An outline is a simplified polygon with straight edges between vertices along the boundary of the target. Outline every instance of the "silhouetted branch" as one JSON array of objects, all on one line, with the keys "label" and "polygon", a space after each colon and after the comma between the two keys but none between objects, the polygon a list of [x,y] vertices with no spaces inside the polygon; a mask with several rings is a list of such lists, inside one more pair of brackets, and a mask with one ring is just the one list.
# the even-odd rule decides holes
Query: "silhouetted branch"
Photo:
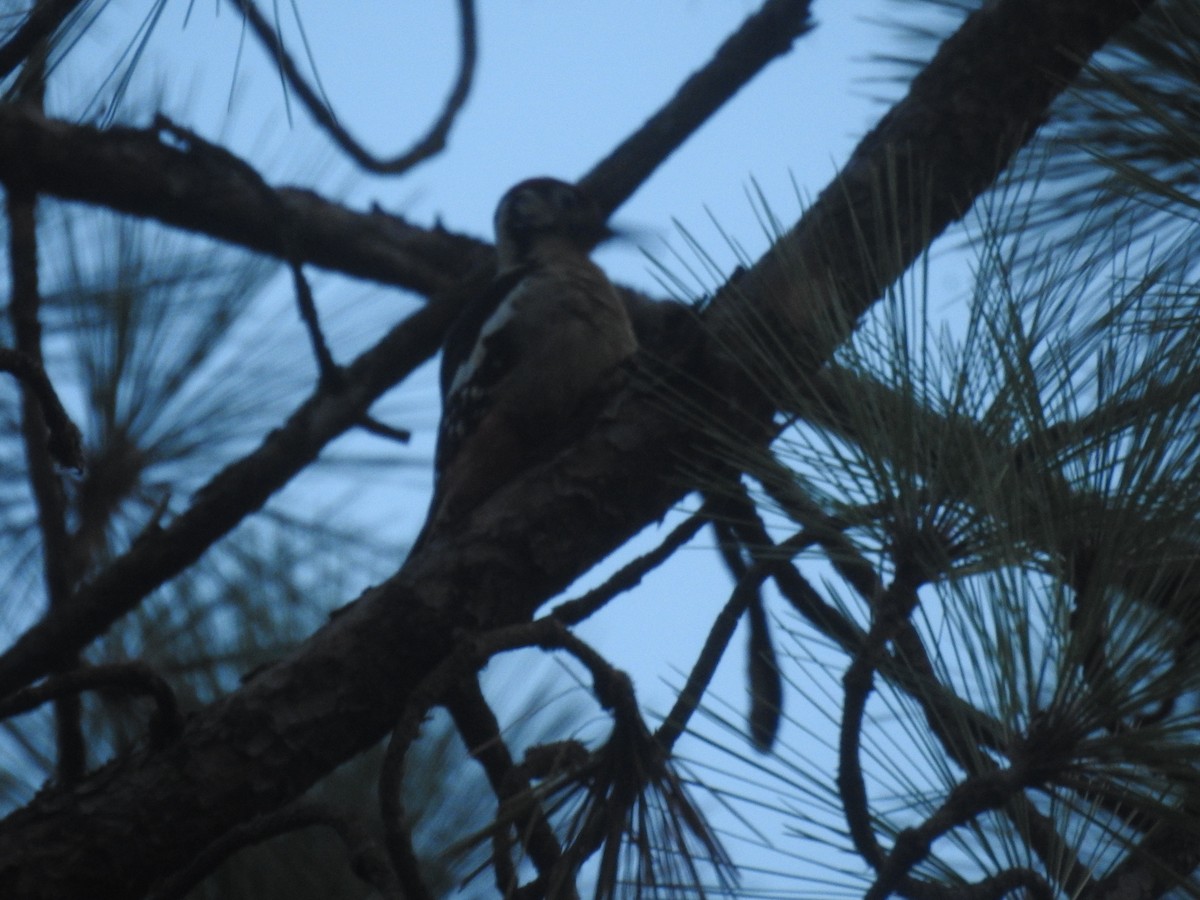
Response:
[{"label": "silhouetted branch", "polygon": [[241,12],[255,34],[274,60],[286,82],[294,91],[317,124],[357,163],[371,173],[392,175],[401,174],[444,149],[451,126],[464,105],[471,88],[477,56],[476,20],[473,0],[457,0],[459,9],[461,59],[456,81],[440,115],[427,132],[407,151],[392,159],[382,160],[369,153],[338,121],[331,108],[307,82],[284,45],[281,32],[270,23],[251,0],[230,0],[233,6]]},{"label": "silhouetted branch", "polygon": [[[63,412],[51,390],[52,403],[46,404],[47,389],[38,390],[35,376],[23,381],[20,426],[30,487],[34,499],[41,542],[44,581],[50,614],[65,608],[84,563],[75,552],[76,546],[68,530],[66,498],[47,444],[65,441],[78,459],[83,454],[70,422],[63,423],[65,413],[58,417],[57,428],[50,428],[46,413]],[[48,389],[43,352],[36,195],[24,190],[9,190],[6,197],[9,226],[9,258],[12,284],[9,310],[16,350],[39,372]],[[82,726],[82,710],[78,696],[70,693],[53,704],[58,754],[57,775],[66,784],[81,778],[86,767],[87,755]],[[23,94],[28,105],[40,107],[44,85],[42,79],[42,53],[38,53]],[[70,669],[79,663],[76,654],[62,657],[58,671]]]},{"label": "silhouetted branch", "polygon": [[502,735],[499,723],[473,675],[461,678],[445,699],[445,705],[470,754],[482,767],[497,798],[498,810],[495,832],[494,853],[504,856],[493,860],[496,870],[497,886],[503,896],[507,896],[518,886],[511,860],[505,852],[508,826],[511,821],[522,844],[540,874],[551,871],[561,858],[562,851],[558,840],[523,768],[516,766]]},{"label": "silhouetted branch", "polygon": [[690,717],[698,705],[732,636],[738,621],[748,605],[758,593],[762,582],[773,575],[775,569],[786,564],[793,555],[812,543],[812,537],[802,532],[776,545],[771,546],[770,559],[757,562],[751,566],[735,588],[725,606],[718,615],[684,687],[670,712],[658,729],[656,739],[665,749],[670,750],[684,730]]},{"label": "silhouetted branch", "polygon": [[[920,825],[900,832],[891,851],[878,867],[878,877],[865,894],[863,900],[884,900],[895,892],[907,895],[911,892],[905,889],[911,869],[927,858],[933,842],[954,828],[967,824],[984,812],[1000,808],[1025,788],[1039,782],[1045,772],[1044,766],[1034,761],[1025,760],[1007,769],[998,769],[985,775],[972,776],[956,786],[941,806]],[[1038,878],[1041,887],[1036,896],[1049,897],[1054,894],[1042,879]],[[999,896],[982,890],[983,896]],[[953,897],[954,887],[948,891]]]},{"label": "silhouetted branch", "polygon": [[419,733],[421,725],[434,698],[419,690],[414,693],[401,719],[393,730],[381,767],[378,789],[386,850],[406,900],[432,900],[433,896],[425,882],[412,842],[411,834],[403,804],[403,781],[405,760],[409,749]]},{"label": "silhouetted branch", "polygon": [[423,229],[378,209],[359,214],[303,188],[267,187],[260,174],[236,156],[175,126],[141,129],[118,127],[103,129],[46,118],[39,112],[16,105],[0,105],[0,180],[9,187],[105,206],[119,212],[150,218],[282,259],[302,258],[308,264],[433,295],[461,281],[464,273],[491,259],[491,248],[482,242],[438,228]]},{"label": "silhouetted branch", "polygon": [[1179,806],[1180,821],[1164,818],[1126,853],[1125,857],[1110,869],[1105,876],[1084,887],[1076,896],[1081,900],[1122,900],[1129,897],[1157,898],[1168,894],[1186,880],[1200,865],[1200,842],[1194,824],[1197,820],[1196,796],[1185,796]]},{"label": "silhouetted branch", "polygon": [[[509,769],[527,791],[527,776],[548,769],[556,775],[566,767],[565,780],[554,788],[559,792],[586,788],[587,798],[569,826],[575,836],[552,869],[539,865],[539,877],[521,891],[557,896],[569,889],[580,865],[603,846],[597,895],[608,897],[615,882],[618,855],[626,837],[640,855],[640,876],[655,884],[654,852],[660,850],[642,818],[635,822],[629,818],[648,790],[657,791],[666,811],[666,826],[672,828],[673,852],[696,884],[700,884],[689,846],[689,835],[699,843],[723,880],[732,864],[670,767],[670,749],[646,729],[629,678],[550,614],[531,623],[503,628],[478,636],[477,646],[484,656],[523,645],[567,651],[588,669],[597,701],[613,715],[614,728],[605,744],[585,761],[577,759],[579,747],[568,743],[542,748],[521,766]],[[488,746],[501,745],[497,726]],[[477,717],[491,714],[484,704]],[[514,800],[526,803],[522,794]],[[493,733],[489,727],[480,737]]]},{"label": "silhouetted branch", "polygon": [[[759,751],[770,751],[778,732],[782,712],[783,684],[771,636],[760,583],[759,588],[746,606],[748,644],[747,651],[747,677],[750,706],[748,721],[751,739]],[[710,493],[714,510],[712,523],[720,555],[737,584],[742,581],[749,570],[744,555],[744,543],[739,534],[739,524],[754,523],[754,534],[766,533],[755,506],[738,474],[721,479],[720,485]]]},{"label": "silhouetted branch", "polygon": [[839,739],[837,784],[849,830],[855,848],[865,861],[879,872],[884,867],[885,857],[875,836],[861,767],[860,750],[866,703],[873,690],[875,673],[887,654],[887,645],[908,620],[919,603],[918,590],[923,582],[924,569],[901,550],[895,553],[895,577],[889,588],[878,595],[868,598],[871,610],[871,627],[862,646],[855,655],[843,678],[845,690]]},{"label": "silhouetted branch", "polygon": [[317,309],[310,285],[303,273],[302,263],[293,259],[288,265],[292,273],[297,306],[311,343],[318,368],[320,389],[336,393],[342,386],[342,372],[334,360],[321,328]]},{"label": "silhouetted branch", "polygon": [[861,766],[860,753],[863,720],[867,701],[873,689],[875,665],[874,657],[883,651],[886,638],[881,638],[881,628],[874,624],[862,649],[855,657],[843,678],[844,692],[840,730],[839,734],[837,784],[841,804],[855,850],[872,868],[879,870],[883,865],[885,856],[875,834]]},{"label": "silhouetted branch", "polygon": [[71,13],[81,4],[84,0],[39,0],[32,4],[26,20],[0,49],[0,79],[7,77],[34,49],[38,43],[53,33]]},{"label": "silhouetted branch", "polygon": [[144,663],[130,662],[81,667],[52,677],[36,685],[22,689],[0,700],[0,719],[30,711],[49,701],[90,691],[150,697],[156,706],[150,721],[149,731],[151,747],[161,748],[178,736],[182,723],[174,693],[165,680]]},{"label": "silhouetted branch", "polygon": [[710,61],[683,84],[672,99],[580,180],[580,184],[607,212],[616,209],[680,146],[708,119],[775,58],[789,51],[794,41],[811,29],[807,13],[812,0],[768,0],[757,12],[748,17],[741,27],[723,42]]},{"label": "silhouetted branch", "polygon": [[607,740],[574,775],[585,794],[568,827],[575,834],[545,886],[546,896],[557,896],[575,881],[579,869],[596,851],[601,851],[596,879],[596,897],[615,897],[623,859],[637,868],[627,876],[648,893],[665,884],[676,890],[683,884],[703,894],[698,858],[711,864],[723,889],[731,888],[733,864],[671,765],[671,751],[645,726],[629,676],[601,660],[588,664],[593,651],[575,639],[563,645],[585,663],[597,679],[597,696],[612,713],[613,727]]},{"label": "silhouetted branch", "polygon": [[618,594],[636,587],[645,575],[660,565],[695,535],[708,522],[708,513],[702,508],[689,516],[669,533],[657,547],[627,564],[611,576],[602,584],[590,590],[580,597],[561,603],[552,610],[550,614],[565,625],[577,624],[594,614]]},{"label": "silhouetted branch", "polygon": [[6,371],[18,378],[37,398],[48,432],[48,441],[46,448],[54,462],[63,467],[80,471],[85,466],[81,434],[68,415],[45,371],[26,354],[11,348],[0,348],[0,371]]},{"label": "silhouetted branch", "polygon": [[1053,900],[1057,895],[1040,874],[1030,869],[1022,867],[1014,867],[970,885],[952,887],[947,891],[945,900],[999,900],[1004,897],[1017,895],[1018,890],[1023,889],[1030,900]]},{"label": "silhouetted branch", "polygon": [[[915,698],[924,713],[926,722],[950,758],[974,776],[985,777],[995,772],[995,764],[978,751],[977,745],[1002,753],[1005,743],[999,724],[975,710],[938,681],[919,634],[909,620],[903,620],[892,637],[895,653],[877,660],[881,671],[890,682]],[[761,482],[777,504],[796,520],[808,525],[834,566],[869,605],[885,591],[874,567],[843,532],[845,523],[825,514],[811,499],[803,496],[787,476],[783,472],[767,473]],[[1073,892],[1092,878],[1090,872],[1081,863],[1075,850],[1057,833],[1053,821],[1024,797],[1014,797],[1012,805],[1004,809],[1039,858],[1059,873],[1063,886]],[[777,578],[777,585],[798,610],[857,659],[863,652],[861,639],[852,635],[849,622],[830,630],[829,625],[840,622],[840,615],[827,606],[791,566]],[[867,842],[866,818],[859,801],[855,829],[861,840]]]},{"label": "silhouetted branch", "polygon": [[406,445],[411,439],[412,435],[410,430],[394,427],[382,422],[369,415],[364,415],[357,423],[358,427],[367,433]]}]

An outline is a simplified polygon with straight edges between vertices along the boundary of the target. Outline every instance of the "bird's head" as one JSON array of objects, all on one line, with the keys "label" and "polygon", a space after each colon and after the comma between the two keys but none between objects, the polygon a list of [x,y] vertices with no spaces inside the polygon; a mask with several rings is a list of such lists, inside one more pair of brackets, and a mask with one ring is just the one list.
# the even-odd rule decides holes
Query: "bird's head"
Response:
[{"label": "bird's head", "polygon": [[529,261],[538,251],[547,249],[570,250],[586,253],[615,234],[605,222],[605,216],[599,205],[575,185],[547,177],[541,177],[520,182],[506,192],[498,204],[494,221],[501,270]]}]

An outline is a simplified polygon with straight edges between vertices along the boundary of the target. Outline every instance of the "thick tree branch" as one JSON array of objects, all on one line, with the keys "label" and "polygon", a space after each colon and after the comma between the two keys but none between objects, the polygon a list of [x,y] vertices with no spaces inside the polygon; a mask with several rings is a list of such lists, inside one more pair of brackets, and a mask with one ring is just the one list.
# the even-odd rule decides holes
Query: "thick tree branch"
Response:
[{"label": "thick tree branch", "polygon": [[[613,406],[593,432],[560,458],[507,486],[476,512],[462,532],[434,540],[389,581],[369,592],[289,657],[190,719],[180,740],[162,753],[133,756],[86,779],[86,807],[67,788],[48,789],[0,825],[0,891],[16,896],[138,896],[151,878],[174,871],[231,825],[285,804],[343,760],[379,740],[397,719],[407,694],[454,647],[456,629],[524,622],[537,607],[644,524],[658,517],[687,490],[676,463],[703,439],[667,415],[659,398],[630,395]],[[773,253],[738,283],[740,301],[720,300],[715,327],[724,329],[738,307],[753,304],[767,319],[788,323],[799,337],[822,315],[842,322],[842,338],[885,283],[898,276],[922,245],[914,239],[902,254],[876,253],[895,232],[878,218],[870,185],[902,153],[905,172],[919,173],[904,188],[908,200],[929,212],[925,240],[963,213],[1041,120],[1050,101],[1088,56],[1142,7],[1128,0],[999,0],[971,18],[915,82],[910,94],[859,147],[838,182],[827,190],[784,244],[810,277],[793,286],[782,252]],[[800,345],[808,355],[804,369],[815,370],[838,337],[828,332]],[[129,841],[128,821],[139,822],[138,841]],[[831,306],[846,313],[831,318]]]},{"label": "thick tree branch", "polygon": [[470,268],[489,259],[490,248],[480,242],[438,229],[426,230],[379,210],[359,214],[304,189],[269,187],[256,171],[232,154],[162,120],[149,130],[120,127],[101,129],[44,118],[40,113],[13,105],[0,105],[0,180],[7,186],[99,205],[197,232],[286,260],[299,259],[316,266],[409,289],[428,296],[448,288]]},{"label": "thick tree branch", "polygon": [[[1041,124],[1051,103],[1105,40],[1150,5],[1151,0],[1005,0],[985,4],[971,16],[913,81],[908,93],[859,144],[849,162],[799,223],[758,262],[720,312],[735,320],[725,336],[736,352],[747,332],[819,364],[881,293],[946,226],[961,218]],[[746,321],[741,295],[753,296],[753,321]],[[785,370],[791,378],[804,377],[803,366],[793,361]]]}]

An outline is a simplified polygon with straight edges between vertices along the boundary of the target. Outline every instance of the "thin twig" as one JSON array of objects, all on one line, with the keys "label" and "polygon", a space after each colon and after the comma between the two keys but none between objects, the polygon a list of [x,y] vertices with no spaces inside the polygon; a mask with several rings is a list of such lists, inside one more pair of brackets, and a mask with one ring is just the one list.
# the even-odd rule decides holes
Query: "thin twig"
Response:
[{"label": "thin twig", "polygon": [[406,444],[412,439],[410,430],[394,427],[382,422],[369,415],[365,415],[358,421],[358,427],[370,434],[400,443]]},{"label": "thin twig", "polygon": [[703,506],[674,528],[656,548],[625,565],[602,584],[578,598],[560,603],[549,614],[565,625],[575,625],[591,616],[618,594],[636,587],[644,576],[661,564],[695,535],[708,522],[708,512]]},{"label": "thin twig", "polygon": [[405,760],[409,748],[418,735],[428,711],[435,705],[447,705],[464,680],[471,680],[488,659],[488,654],[475,639],[459,641],[454,650],[426,675],[409,696],[404,712],[394,727],[382,765],[379,783],[380,811],[384,826],[385,846],[408,900],[425,900],[433,895],[424,881],[407,826],[402,799],[402,787]]},{"label": "thin twig", "polygon": [[[783,682],[773,644],[760,586],[746,606],[747,638],[747,672],[750,707],[748,722],[751,739],[759,751],[770,751],[778,732],[782,712]],[[765,533],[765,527],[749,494],[739,475],[735,474],[721,480],[719,497],[710,495],[716,513],[712,522],[720,554],[736,584],[744,578],[749,568],[743,555],[745,544],[739,533],[739,525],[754,524],[754,535]]]},{"label": "thin twig", "polygon": [[433,895],[425,883],[414,847],[403,804],[403,782],[405,759],[409,748],[418,735],[432,701],[426,702],[425,692],[418,690],[410,699],[405,712],[393,731],[381,767],[378,789],[386,850],[406,900],[432,900]]},{"label": "thin twig", "polygon": [[[733,864],[669,766],[670,748],[649,732],[640,714],[629,676],[617,669],[550,614],[531,623],[495,630],[476,639],[483,655],[523,645],[568,651],[590,671],[595,695],[603,707],[612,711],[614,727],[609,739],[587,764],[573,765],[575,781],[587,777],[589,798],[571,825],[575,837],[555,867],[525,887],[535,892],[544,886],[550,896],[568,890],[580,865],[603,845],[598,894],[606,897],[605,885],[611,885],[624,834],[628,834],[642,859],[641,876],[652,877],[649,836],[644,823],[632,826],[627,820],[649,785],[659,791],[670,821],[679,823],[675,852],[680,853],[696,885],[700,879],[686,847],[686,834],[698,840],[724,883]],[[522,766],[522,780],[529,773]]]},{"label": "thin twig", "polygon": [[673,747],[699,703],[734,632],[738,621],[770,573],[767,566],[754,566],[735,588],[725,606],[715,619],[705,643],[690,674],[671,711],[656,732],[656,739],[668,750]]},{"label": "thin twig", "polygon": [[0,371],[6,371],[18,378],[37,398],[49,435],[46,448],[55,462],[65,468],[81,471],[85,465],[81,434],[67,413],[43,368],[23,352],[10,348],[0,348]]},{"label": "thin twig", "polygon": [[127,662],[78,668],[49,678],[39,684],[23,689],[0,700],[0,720],[32,710],[49,701],[91,690],[148,696],[154,701],[155,711],[150,721],[149,731],[151,747],[162,748],[179,735],[182,723],[175,695],[168,683],[143,662]]},{"label": "thin twig", "polygon": [[362,824],[352,817],[319,803],[303,801],[281,810],[261,816],[231,829],[203,850],[182,870],[159,883],[149,896],[151,900],[176,900],[185,896],[203,879],[235,852],[287,833],[314,826],[330,827],[341,840],[349,855],[352,869],[359,878],[386,898],[393,900],[407,900],[384,854]]},{"label": "thin twig", "polygon": [[320,389],[331,391],[339,391],[344,385],[344,374],[333,358],[320,325],[319,316],[311,288],[303,273],[302,262],[291,259],[289,266],[292,273],[297,306],[311,343],[318,368]]},{"label": "thin twig", "polygon": [[625,677],[598,652],[575,634],[552,612],[533,621],[490,631],[476,637],[475,642],[483,658],[489,658],[497,652],[533,646],[543,649],[561,649],[571,654],[587,668],[593,679],[596,698],[607,709],[611,709],[620,693],[620,687],[614,687],[614,679]]},{"label": "thin twig", "polygon": [[[615,897],[621,858],[636,857],[637,870],[629,876],[652,893],[660,885],[656,855],[670,856],[669,884],[677,888],[684,880],[702,896],[702,880],[694,858],[696,843],[714,870],[724,890],[731,888],[733,863],[672,768],[670,750],[645,726],[630,678],[569,633],[560,630],[564,646],[592,671],[599,699],[612,712],[613,728],[606,742],[575,775],[580,782],[586,776],[587,796],[569,826],[574,838],[564,852],[562,861],[547,883],[547,896],[557,896],[573,879],[584,862],[603,847],[598,867],[596,897]],[[656,834],[654,815],[660,816],[665,833]]]},{"label": "thin twig", "polygon": [[[985,754],[978,751],[975,745],[1002,752],[1005,748],[998,725],[966,705],[936,680],[932,663],[917,631],[911,622],[906,622],[895,636],[893,661],[883,670],[892,683],[902,686],[918,703],[932,732],[952,759],[972,776],[990,773],[998,766]],[[1054,821],[1025,796],[1016,796],[1003,811],[1047,868],[1053,872],[1066,893],[1073,896],[1094,879],[1092,873],[1081,861],[1077,850],[1058,832]],[[903,666],[915,676],[907,687],[897,678],[896,665]]]},{"label": "thin twig", "polygon": [[[1003,747],[1003,739],[997,723],[965,704],[936,681],[932,664],[916,631],[909,622],[901,622],[893,636],[898,652],[879,660],[880,670],[895,684],[921,701],[927,718],[945,723],[952,716],[964,726],[972,739],[996,751]],[[868,604],[884,592],[883,584],[872,564],[841,531],[846,523],[824,513],[810,499],[802,497],[794,486],[785,492],[772,485],[766,489],[778,504],[785,505],[789,515],[806,524],[836,569]],[[790,566],[776,573],[776,584],[798,612],[852,656],[860,653],[867,637],[855,624],[824,602],[798,571]],[[936,729],[952,757],[961,762],[967,749],[958,735],[940,728]],[[757,541],[767,539],[766,530],[760,530]],[[756,540],[753,531],[743,539]]]},{"label": "thin twig", "polygon": [[[497,797],[503,815],[509,816],[517,827],[524,846],[540,870],[547,870],[558,860],[561,851],[548,819],[538,803],[520,767],[515,766],[501,735],[499,725],[478,688],[475,674],[493,653],[537,644],[542,630],[527,624],[463,641],[421,683],[411,695],[405,713],[393,730],[381,772],[379,794],[389,855],[411,900],[428,896],[404,821],[401,791],[405,755],[427,711],[436,704],[446,707],[472,756],[481,764]],[[519,797],[520,803],[509,802]]]},{"label": "thin twig", "polygon": [[885,863],[885,856],[874,831],[860,759],[862,728],[866,704],[874,685],[875,657],[884,648],[879,628],[873,627],[862,650],[854,658],[843,677],[844,695],[838,745],[838,767],[836,781],[843,811],[855,850],[870,866],[878,871]]},{"label": "thin twig", "polygon": [[773,456],[768,454],[759,462],[763,469],[760,481],[768,495],[794,522],[812,532],[836,571],[870,604],[883,593],[883,587],[876,569],[845,534],[845,523],[826,513],[813,500],[802,493],[784,466]]},{"label": "thin twig", "polygon": [[1044,774],[1045,766],[1037,761],[1029,760],[1007,769],[998,769],[985,775],[973,776],[958,784],[950,793],[945,802],[919,826],[901,831],[885,861],[878,867],[879,875],[864,896],[864,900],[883,900],[897,890],[904,893],[901,886],[908,882],[911,870],[928,856],[933,842],[953,829],[969,822],[985,812],[1002,807],[1025,788],[1039,782]]},{"label": "thin twig", "polygon": [[849,831],[856,850],[877,871],[882,869],[886,858],[875,836],[861,764],[860,751],[866,704],[873,690],[875,673],[886,654],[886,647],[919,604],[918,590],[923,579],[912,559],[896,554],[896,575],[890,587],[880,595],[869,599],[872,613],[871,628],[862,647],[854,657],[843,678],[845,692],[838,750],[839,763],[836,781]]},{"label": "thin twig", "polygon": [[[902,622],[893,636],[895,652],[878,660],[879,670],[892,683],[916,699],[932,731],[950,758],[972,775],[987,775],[997,766],[975,748],[977,744],[999,753],[1005,750],[1004,732],[997,722],[965,703],[939,681],[916,628],[908,620]],[[841,530],[844,524],[820,510],[816,504],[802,496],[789,479],[767,477],[761,482],[780,506],[813,529],[831,562],[868,603],[883,588],[873,567]],[[1073,893],[1093,878],[1072,847],[1058,833],[1051,819],[1039,811],[1026,797],[1019,796],[1003,811],[1018,827],[1040,859],[1060,874],[1060,882]],[[823,601],[793,566],[779,573],[775,581],[786,599],[822,632],[838,641],[844,650],[856,656],[861,652],[864,635]]]},{"label": "thin twig", "polygon": [[[500,725],[474,677],[463,677],[445,699],[445,705],[471,755],[481,765],[496,796],[502,815],[510,815],[523,846],[540,874],[552,871],[561,858],[562,850],[546,815],[521,767],[516,766],[501,733]],[[501,896],[507,896],[516,886],[516,879],[510,859],[493,859]],[[507,832],[507,824],[497,821],[496,832]]]},{"label": "thin twig", "polygon": [[812,0],[769,0],[757,12],[748,17],[738,30],[725,40],[709,62],[686,81],[671,100],[579,181],[581,185],[607,212],[616,209],[680,146],[710,117],[775,58],[789,51],[794,41],[811,28],[807,12]]},{"label": "thin twig", "polygon": [[684,730],[690,717],[698,705],[733,634],[738,620],[759,589],[762,582],[773,575],[793,555],[812,543],[812,537],[802,532],[776,545],[771,545],[770,558],[756,562],[735,588],[725,606],[715,621],[686,683],[671,711],[656,732],[656,739],[665,749],[670,750]]},{"label": "thin twig", "polygon": [[450,130],[470,93],[477,57],[476,19],[473,0],[459,0],[461,58],[457,78],[440,115],[427,132],[407,151],[391,159],[379,159],[365,149],[338,121],[331,108],[307,82],[284,44],[280,30],[272,25],[251,0],[229,0],[242,15],[277,65],[283,77],[316,122],[355,162],[372,173],[393,175],[401,174],[443,150]]}]

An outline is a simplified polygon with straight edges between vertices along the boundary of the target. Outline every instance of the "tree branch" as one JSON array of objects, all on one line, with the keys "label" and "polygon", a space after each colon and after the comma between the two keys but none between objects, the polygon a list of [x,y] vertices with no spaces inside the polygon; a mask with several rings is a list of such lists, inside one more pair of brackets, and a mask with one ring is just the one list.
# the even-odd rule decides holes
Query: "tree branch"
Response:
[{"label": "tree branch", "polygon": [[391,159],[379,159],[365,149],[338,121],[331,108],[306,81],[284,45],[281,32],[272,26],[251,0],[229,0],[243,16],[273,59],[287,83],[294,91],[320,128],[326,132],[342,150],[364,169],[376,174],[399,175],[444,149],[451,126],[464,105],[471,88],[477,56],[477,45],[474,0],[459,0],[461,59],[456,81],[440,115],[427,132],[407,151]]},{"label": "tree branch", "polygon": [[286,260],[301,259],[316,266],[409,289],[428,296],[445,290],[467,271],[491,259],[488,245],[438,228],[422,229],[380,210],[360,214],[303,189],[269,186],[253,168],[228,152],[162,120],[149,130],[124,127],[102,129],[55,120],[16,105],[0,105],[0,180],[7,186],[104,206],[120,212],[149,218]]},{"label": "tree branch", "polygon": [[[527,778],[514,763],[511,753],[502,736],[500,725],[482,692],[474,674],[468,674],[451,689],[444,703],[468,751],[484,771],[498,802],[498,818],[510,816],[526,852],[540,874],[552,870],[561,858],[562,850],[548,819]],[[516,887],[515,878],[502,889],[505,896]],[[495,827],[507,834],[508,822],[497,821]]]},{"label": "tree branch", "polygon": [[718,49],[711,60],[684,83],[669,102],[580,180],[580,185],[607,211],[615,210],[701,125],[774,59],[790,50],[795,40],[812,29],[808,11],[812,0],[768,0],[759,11],[750,16]]},{"label": "tree branch", "polygon": [[393,730],[381,766],[378,785],[378,795],[386,850],[407,900],[432,900],[433,896],[425,882],[412,841],[411,829],[403,805],[403,779],[405,762],[408,750],[416,739],[434,698],[423,696],[424,690],[419,689],[411,696],[409,705]]},{"label": "tree branch", "polygon": [[[62,610],[69,600],[82,565],[67,525],[67,505],[60,477],[50,453],[47,438],[53,441],[55,432],[50,430],[45,412],[54,408],[45,405],[45,391],[34,390],[35,379],[22,380],[21,431],[29,482],[37,513],[48,612]],[[9,226],[9,257],[12,281],[9,309],[16,350],[44,375],[43,335],[40,314],[39,257],[37,231],[37,197],[24,190],[10,190],[6,198]],[[58,755],[56,772],[60,780],[71,783],[81,776],[87,764],[87,751],[82,728],[82,710],[79,696],[68,692],[54,702],[54,712]],[[31,107],[42,103],[43,50],[39,50],[31,64],[34,68],[27,101]],[[77,656],[62,656],[58,671],[69,670],[78,664]]]},{"label": "tree branch", "polygon": [[144,663],[132,662],[80,667],[53,677],[39,684],[16,692],[0,700],[0,719],[30,711],[50,700],[77,695],[83,691],[96,690],[151,697],[156,707],[150,723],[150,741],[153,746],[161,747],[178,736],[182,722],[174,693],[167,682]]},{"label": "tree branch", "polygon": [[702,508],[680,523],[657,547],[627,564],[611,576],[602,584],[588,591],[583,596],[562,602],[552,610],[551,616],[565,625],[574,625],[590,617],[618,594],[630,590],[638,585],[644,576],[660,565],[693,537],[709,521],[706,511]]},{"label": "tree branch", "polygon": [[0,79],[7,77],[20,63],[28,57],[40,41],[50,36],[84,0],[42,0],[33,4],[25,21],[13,35],[0,49]]},{"label": "tree branch", "polygon": [[9,372],[22,382],[26,390],[32,392],[40,406],[42,415],[49,433],[49,438],[46,449],[55,463],[66,468],[82,470],[84,463],[81,434],[67,413],[45,371],[26,354],[11,348],[0,348],[0,371]]}]

